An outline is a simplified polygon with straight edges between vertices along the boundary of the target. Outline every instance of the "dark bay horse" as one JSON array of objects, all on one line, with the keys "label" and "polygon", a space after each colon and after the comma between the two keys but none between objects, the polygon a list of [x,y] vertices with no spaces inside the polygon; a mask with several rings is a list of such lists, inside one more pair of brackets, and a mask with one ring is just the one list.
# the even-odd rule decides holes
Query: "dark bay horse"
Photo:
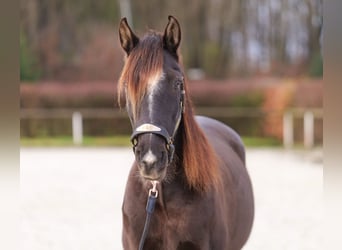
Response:
[{"label": "dark bay horse", "polygon": [[243,144],[237,133],[221,122],[205,117],[194,116],[193,108],[179,61],[178,48],[182,37],[178,21],[170,15],[169,20],[163,34],[151,31],[141,38],[134,34],[124,17],[121,21],[119,31],[120,42],[126,56],[118,87],[119,96],[125,95],[126,108],[133,128],[132,139],[135,159],[128,178],[122,207],[123,217],[123,247],[127,250],[137,250],[144,226],[146,215],[145,209],[149,190],[152,186],[151,182],[158,181],[157,188],[159,192],[143,250],[237,250],[242,248],[249,236],[252,227],[254,214],[254,201],[251,183],[245,165],[245,152]]}]

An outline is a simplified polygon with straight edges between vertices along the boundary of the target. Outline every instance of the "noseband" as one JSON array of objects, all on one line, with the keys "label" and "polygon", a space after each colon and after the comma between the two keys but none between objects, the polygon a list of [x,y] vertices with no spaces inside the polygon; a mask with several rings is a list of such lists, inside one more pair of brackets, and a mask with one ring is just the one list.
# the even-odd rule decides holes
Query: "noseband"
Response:
[{"label": "noseband", "polygon": [[177,119],[173,132],[171,136],[170,135],[166,129],[162,126],[157,125],[152,123],[145,123],[135,128],[131,136],[131,140],[133,147],[133,149],[134,153],[138,142],[138,139],[137,139],[139,135],[149,133],[158,135],[165,139],[167,151],[168,151],[168,161],[169,165],[172,162],[174,154],[175,148],[173,142],[174,144],[174,138],[178,129],[182,116],[185,110],[184,102],[185,96],[184,84],[182,80],[180,87],[181,92],[179,110],[177,115]]}]

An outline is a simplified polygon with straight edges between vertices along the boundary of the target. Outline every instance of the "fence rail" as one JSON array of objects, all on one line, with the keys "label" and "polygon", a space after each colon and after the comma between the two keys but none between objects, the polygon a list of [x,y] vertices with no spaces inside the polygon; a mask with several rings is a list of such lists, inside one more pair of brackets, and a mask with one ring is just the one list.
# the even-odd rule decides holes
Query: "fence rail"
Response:
[{"label": "fence rail", "polygon": [[[258,108],[238,108],[216,107],[196,107],[196,114],[227,118],[246,117],[250,118],[263,116],[267,114],[279,114],[283,116],[283,144],[285,148],[291,148],[294,144],[294,118],[303,118],[303,129],[304,139],[303,143],[306,148],[312,148],[314,145],[314,122],[315,118],[323,119],[323,109],[289,109],[285,111],[275,110],[265,110]],[[73,140],[76,145],[82,144],[83,138],[83,118],[96,118],[100,119],[111,118],[127,118],[126,110],[117,108],[108,109],[110,108],[102,109],[95,108],[97,109],[21,109],[20,115],[21,119],[28,119],[32,118],[39,119],[71,118]]]}]

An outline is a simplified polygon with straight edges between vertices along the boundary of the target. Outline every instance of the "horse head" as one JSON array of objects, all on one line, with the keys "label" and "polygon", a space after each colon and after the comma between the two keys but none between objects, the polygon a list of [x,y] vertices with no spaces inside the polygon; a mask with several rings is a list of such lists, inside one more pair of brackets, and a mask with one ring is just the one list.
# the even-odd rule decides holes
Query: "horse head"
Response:
[{"label": "horse head", "polygon": [[134,34],[124,17],[121,21],[119,29],[119,34],[121,46],[126,54],[125,64],[119,82],[121,89],[125,92],[126,100],[126,107],[130,118],[133,131],[131,138],[136,160],[141,176],[147,180],[156,180],[160,181],[164,179],[166,175],[167,169],[174,159],[174,140],[181,122],[184,109],[184,76],[179,64],[177,50],[179,46],[181,37],[181,31],[178,21],[173,17],[169,15],[169,20],[167,25],[163,34],[151,32],[141,38]]}]

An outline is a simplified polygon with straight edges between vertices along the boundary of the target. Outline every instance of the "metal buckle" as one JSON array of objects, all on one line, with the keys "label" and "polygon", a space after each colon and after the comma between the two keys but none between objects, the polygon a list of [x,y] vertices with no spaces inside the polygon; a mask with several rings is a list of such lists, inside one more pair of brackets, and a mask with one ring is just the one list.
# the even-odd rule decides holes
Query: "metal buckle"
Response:
[{"label": "metal buckle", "polygon": [[158,196],[158,192],[157,187],[156,189],[158,183],[160,182],[157,181],[151,181],[151,182],[153,186],[149,191],[149,197],[157,198]]}]

